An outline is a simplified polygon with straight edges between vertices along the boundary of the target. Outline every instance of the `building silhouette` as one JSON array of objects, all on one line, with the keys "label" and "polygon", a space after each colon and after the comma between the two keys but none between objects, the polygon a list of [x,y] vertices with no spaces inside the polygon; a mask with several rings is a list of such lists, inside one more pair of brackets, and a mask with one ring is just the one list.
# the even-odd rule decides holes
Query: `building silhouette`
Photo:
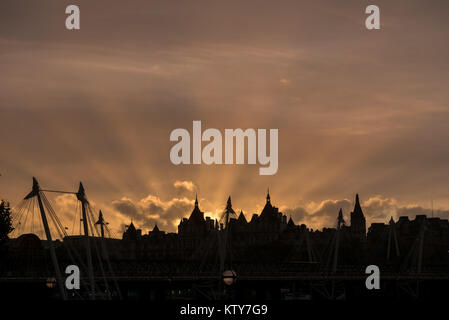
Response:
[{"label": "building silhouette", "polygon": [[[232,207],[231,197],[227,200],[223,215],[226,219],[218,221],[203,215],[196,197],[193,209],[188,218],[182,218],[178,226],[178,233],[165,233],[156,226],[145,236],[131,223],[122,238],[131,249],[122,251],[128,253],[128,258],[169,259],[201,259],[202,255],[207,255],[206,251],[215,252],[219,250],[218,240],[221,234],[226,232],[229,254],[233,261],[255,261],[262,259],[268,261],[302,261],[306,262],[319,261],[323,262],[331,256],[330,252],[334,250],[337,228],[324,228],[320,230],[311,230],[304,224],[297,225],[290,216],[289,219],[272,204],[271,197],[268,191],[265,204],[260,214],[253,213],[249,222],[242,211],[237,215]],[[449,225],[447,220],[419,215],[412,221],[407,217],[400,217],[396,223],[393,219],[389,224],[381,223],[372,223],[367,234],[366,219],[357,193],[353,209],[350,213],[350,224],[346,225],[341,208],[335,216],[339,226],[339,264],[350,264],[354,265],[364,263],[366,257],[374,257],[383,263],[403,260],[420,234],[422,226],[425,225],[426,231],[423,246],[427,253],[423,255],[428,262],[447,259],[447,250],[449,246]]]},{"label": "building silhouette", "polygon": [[[374,263],[398,285],[402,275],[419,279],[424,272],[428,279],[440,279],[446,275],[449,264],[449,220],[418,215],[413,219],[403,216],[385,223],[373,222],[367,231],[366,220],[358,193],[355,197],[354,208],[350,213],[349,225],[345,222],[343,209],[335,213],[335,227],[313,230],[285,215],[273,203],[268,191],[265,204],[261,212],[252,214],[247,220],[242,209],[237,215],[233,207],[230,195],[224,205],[222,217],[218,220],[205,216],[196,197],[193,208],[188,217],[180,220],[177,233],[162,231],[156,223],[151,230],[143,235],[132,220],[120,239],[86,236],[67,236],[61,241],[53,241],[61,265],[71,264],[71,256],[67,248],[71,248],[80,253],[81,260],[86,261],[86,239],[90,238],[90,244],[111,269],[121,282],[124,288],[143,289],[134,279],[140,279],[146,283],[145,289],[150,291],[157,286],[163,286],[161,290],[170,296],[176,295],[175,291],[167,291],[171,286],[172,277],[177,278],[177,294],[190,296],[192,292],[189,286],[197,287],[199,279],[210,284],[210,279],[219,279],[225,270],[235,271],[239,279],[245,279],[246,283],[241,289],[242,294],[247,294],[248,290],[258,290],[269,285],[279,293],[287,286],[292,293],[299,287],[304,291],[315,278],[319,286],[324,281],[349,280],[345,285],[348,291],[358,287],[351,279],[355,278],[365,279],[364,267]],[[49,258],[49,243],[29,234],[9,241],[10,258],[0,265],[0,275],[7,279],[11,277],[52,276],[52,270]],[[106,225],[101,212],[98,221],[100,226]],[[101,267],[94,263],[93,269],[97,275]],[[442,284],[437,290],[445,290]],[[441,282],[433,281],[432,286]],[[264,281],[272,278],[276,281]]]},{"label": "building silhouette", "polygon": [[360,238],[361,241],[365,240],[366,236],[366,220],[361,207],[358,194],[356,194],[354,209],[353,210],[350,214],[350,229],[353,236]]}]

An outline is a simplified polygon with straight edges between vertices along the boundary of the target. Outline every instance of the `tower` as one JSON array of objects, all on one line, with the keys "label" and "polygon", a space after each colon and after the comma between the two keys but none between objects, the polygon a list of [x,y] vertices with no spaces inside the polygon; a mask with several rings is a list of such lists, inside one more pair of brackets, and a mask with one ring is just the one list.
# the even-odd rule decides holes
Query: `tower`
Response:
[{"label": "tower", "polygon": [[352,234],[361,238],[362,239],[366,239],[366,221],[362,210],[360,205],[359,196],[357,193],[356,196],[354,208],[353,212],[351,212],[350,216],[351,224],[350,229]]},{"label": "tower", "polygon": [[232,207],[231,197],[229,195],[226,206],[222,219],[224,219],[224,223],[225,229],[227,229],[230,217],[231,216],[236,217],[236,214]]}]

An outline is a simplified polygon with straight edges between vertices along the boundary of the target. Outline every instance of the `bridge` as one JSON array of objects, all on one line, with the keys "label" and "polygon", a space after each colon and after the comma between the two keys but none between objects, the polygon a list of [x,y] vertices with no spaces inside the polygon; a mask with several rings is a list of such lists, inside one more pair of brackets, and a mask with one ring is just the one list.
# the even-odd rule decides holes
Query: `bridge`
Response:
[{"label": "bridge", "polygon": [[[169,298],[174,296],[170,292],[189,291],[189,297],[200,297],[208,299],[221,299],[235,295],[243,294],[266,287],[278,297],[287,292],[293,294],[297,292],[319,293],[319,296],[328,299],[335,299],[346,295],[348,291],[364,288],[364,282],[367,276],[365,272],[366,265],[343,265],[338,261],[341,243],[340,234],[344,222],[340,213],[335,234],[326,258],[321,261],[308,261],[264,263],[237,261],[233,261],[230,281],[224,273],[229,249],[227,227],[218,239],[218,260],[214,262],[200,259],[174,261],[110,259],[105,234],[111,234],[101,212],[98,221],[95,222],[93,210],[88,200],[82,182],[76,192],[41,189],[34,177],[32,189],[19,206],[18,214],[23,216],[26,211],[33,212],[32,202],[38,208],[46,237],[51,265],[38,270],[17,268],[14,261],[3,263],[0,272],[0,283],[6,288],[24,288],[31,285],[41,289],[48,288],[59,299],[126,299],[134,289],[143,292],[159,291],[159,295]],[[392,264],[379,265],[381,272],[381,281],[390,287],[399,288],[409,296],[418,297],[420,293],[420,287],[438,288],[436,292],[449,283],[448,266],[426,265],[422,264],[424,231],[423,227],[408,254],[411,263],[401,268]],[[80,215],[84,233],[79,239],[83,243],[82,248],[74,246],[72,241],[62,241],[64,254],[59,256],[51,230],[55,230],[60,239],[67,239],[69,235],[53,209],[45,194],[49,192],[73,195],[79,202]],[[72,296],[64,286],[63,266],[77,264],[81,270],[81,282],[83,289]],[[387,252],[389,257],[391,251],[398,253],[397,239],[393,230],[389,235]],[[230,216],[234,213],[228,203],[223,215],[226,228]],[[53,224],[50,229],[49,219]]]}]

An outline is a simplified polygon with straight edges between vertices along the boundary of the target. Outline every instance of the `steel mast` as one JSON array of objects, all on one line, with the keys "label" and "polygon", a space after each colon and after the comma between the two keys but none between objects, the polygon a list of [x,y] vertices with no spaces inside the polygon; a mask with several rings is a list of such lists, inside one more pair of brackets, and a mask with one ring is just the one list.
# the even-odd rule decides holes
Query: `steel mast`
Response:
[{"label": "steel mast", "polygon": [[86,210],[89,203],[86,197],[84,188],[82,183],[80,181],[78,193],[76,193],[77,199],[81,202],[82,206],[82,214],[83,220],[84,234],[86,241],[86,251],[88,263],[88,274],[92,292],[91,300],[95,300],[95,285],[93,273],[93,266],[92,259],[90,242],[88,224],[87,210]]},{"label": "steel mast", "polygon": [[33,176],[33,184],[32,191],[23,199],[25,200],[30,199],[34,197],[37,197],[39,207],[44,228],[44,229],[50,250],[51,259],[56,273],[56,277],[61,295],[63,300],[67,299],[65,288],[63,283],[60,269],[55,251],[51,234],[41,197],[41,190],[38,183],[36,178]]}]

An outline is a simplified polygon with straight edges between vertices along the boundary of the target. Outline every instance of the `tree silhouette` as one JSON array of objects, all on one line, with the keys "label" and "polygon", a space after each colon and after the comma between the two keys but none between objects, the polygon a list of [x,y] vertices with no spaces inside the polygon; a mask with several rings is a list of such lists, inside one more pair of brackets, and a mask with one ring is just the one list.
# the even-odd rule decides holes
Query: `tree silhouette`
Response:
[{"label": "tree silhouette", "polygon": [[15,229],[12,227],[11,212],[11,211],[9,203],[3,200],[2,200],[0,204],[0,246],[2,246],[6,241],[9,237],[7,236]]}]

